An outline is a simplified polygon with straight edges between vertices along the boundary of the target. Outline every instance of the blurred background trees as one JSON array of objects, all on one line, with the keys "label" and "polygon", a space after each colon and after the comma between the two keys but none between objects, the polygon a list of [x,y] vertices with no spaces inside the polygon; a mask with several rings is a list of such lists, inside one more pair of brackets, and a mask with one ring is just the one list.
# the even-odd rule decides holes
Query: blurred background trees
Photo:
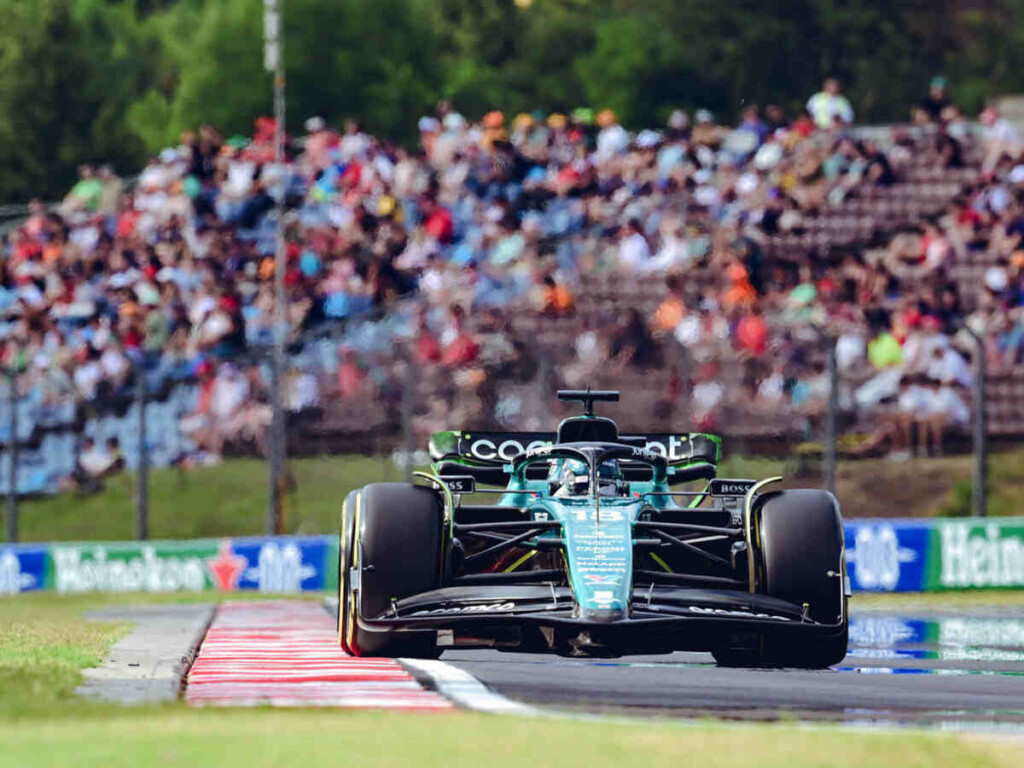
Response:
[{"label": "blurred background trees", "polygon": [[[733,122],[745,103],[777,103],[793,114],[830,74],[841,78],[861,122],[905,120],[906,105],[922,97],[932,76],[947,76],[954,99],[970,113],[992,96],[1024,91],[1024,0],[477,0],[286,0],[286,58],[291,129],[315,113],[332,122],[355,117],[373,132],[408,143],[414,136],[416,118],[444,97],[472,118],[494,108],[507,112],[613,107],[627,126],[660,124],[672,109],[710,108],[721,121]],[[21,201],[30,196],[58,197],[68,187],[80,162],[108,162],[124,173],[138,166],[147,154],[176,141],[181,131],[211,122],[226,134],[251,131],[253,118],[270,112],[270,81],[262,66],[262,0],[0,0],[0,201]]]}]

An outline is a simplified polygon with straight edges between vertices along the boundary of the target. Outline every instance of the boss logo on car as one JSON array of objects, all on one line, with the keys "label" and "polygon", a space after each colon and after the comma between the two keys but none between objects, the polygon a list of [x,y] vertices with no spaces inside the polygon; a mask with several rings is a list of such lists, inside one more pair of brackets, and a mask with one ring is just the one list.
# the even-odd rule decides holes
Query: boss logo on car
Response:
[{"label": "boss logo on car", "polygon": [[454,615],[500,613],[511,611],[515,608],[515,604],[511,602],[442,608],[416,612],[412,616]]},{"label": "boss logo on car", "polygon": [[452,493],[457,494],[471,494],[475,492],[475,479],[471,476],[447,476],[442,478],[444,482]]},{"label": "boss logo on car", "polygon": [[714,479],[710,482],[710,494],[717,496],[741,496],[746,494],[756,483],[756,481],[750,480]]}]

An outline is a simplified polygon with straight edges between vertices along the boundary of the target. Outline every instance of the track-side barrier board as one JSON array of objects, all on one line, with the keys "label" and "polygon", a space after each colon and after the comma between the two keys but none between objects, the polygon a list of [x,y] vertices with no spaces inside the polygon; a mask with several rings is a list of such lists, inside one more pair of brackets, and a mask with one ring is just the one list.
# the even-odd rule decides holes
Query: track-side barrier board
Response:
[{"label": "track-side barrier board", "polygon": [[[0,595],[46,590],[62,593],[92,592],[253,591],[276,593],[334,591],[337,587],[337,538],[330,536],[236,538],[175,541],[96,543],[56,543],[0,546]],[[853,591],[919,592],[974,588],[983,589],[1024,588],[1024,518],[994,518],[983,520],[911,519],[878,519],[847,520],[845,530],[849,570]]]}]

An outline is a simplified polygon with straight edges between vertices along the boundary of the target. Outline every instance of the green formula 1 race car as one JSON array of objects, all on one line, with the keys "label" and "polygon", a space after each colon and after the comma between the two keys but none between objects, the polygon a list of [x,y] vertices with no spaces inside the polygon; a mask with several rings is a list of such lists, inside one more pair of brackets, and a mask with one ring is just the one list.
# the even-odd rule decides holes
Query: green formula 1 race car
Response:
[{"label": "green formula 1 race car", "polygon": [[[341,647],[355,656],[434,657],[448,648],[487,647],[503,650],[603,657],[689,650],[710,651],[721,665],[821,668],[840,663],[847,651],[849,593],[842,522],[837,498],[824,490],[772,490],[773,478],[759,481],[716,478],[721,440],[706,434],[624,436],[612,420],[594,415],[594,402],[618,400],[618,392],[560,391],[558,399],[583,402],[584,414],[563,420],[555,433],[441,432],[430,438],[433,473],[417,473],[414,483],[374,483],[349,494],[343,506],[339,570],[339,636]],[[467,503],[485,494],[497,495],[497,504]],[[676,491],[676,487],[700,483],[697,489]]]}]

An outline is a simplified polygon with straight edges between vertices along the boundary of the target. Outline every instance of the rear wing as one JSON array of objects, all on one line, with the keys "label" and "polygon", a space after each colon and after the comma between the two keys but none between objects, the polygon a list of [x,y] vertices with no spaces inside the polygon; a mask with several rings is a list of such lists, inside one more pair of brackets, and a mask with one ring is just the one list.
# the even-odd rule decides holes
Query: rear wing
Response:
[{"label": "rear wing", "polygon": [[[429,452],[433,462],[453,461],[486,466],[499,466],[509,463],[521,453],[536,448],[555,444],[557,437],[555,432],[512,432],[508,433],[476,431],[469,432],[455,431],[434,433],[429,440]],[[704,462],[715,464],[719,461],[721,438],[703,433],[676,434],[664,433],[638,435],[620,435],[617,441],[627,445],[642,447],[665,458],[670,466],[686,465],[695,462]]]}]

